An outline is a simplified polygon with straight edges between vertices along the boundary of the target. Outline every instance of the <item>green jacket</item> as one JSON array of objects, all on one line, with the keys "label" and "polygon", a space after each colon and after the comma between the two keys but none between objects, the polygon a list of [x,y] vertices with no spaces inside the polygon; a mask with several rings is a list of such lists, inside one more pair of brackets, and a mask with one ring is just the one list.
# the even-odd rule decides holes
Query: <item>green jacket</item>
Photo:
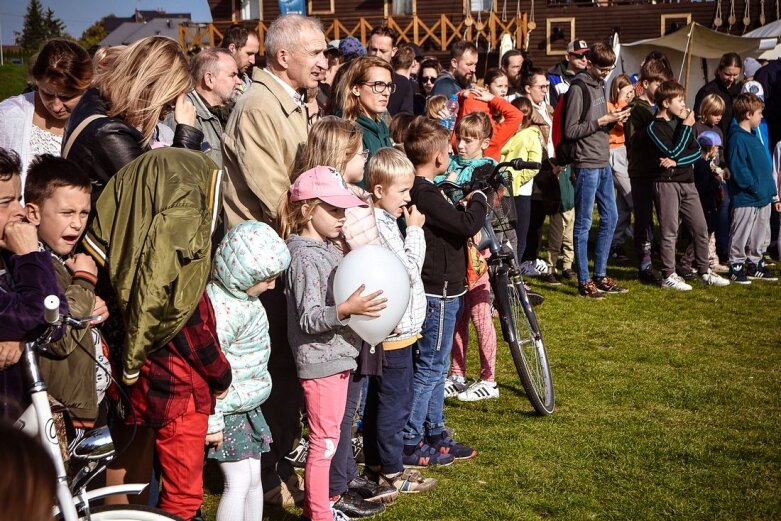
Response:
[{"label": "green jacket", "polygon": [[[363,129],[363,145],[364,149],[369,151],[369,159],[381,148],[393,146],[388,126],[382,119],[376,120],[370,118],[363,114],[360,114],[355,122]],[[364,177],[358,184],[365,189],[365,181],[366,169],[368,166],[368,159],[365,164]]]},{"label": "green jacket", "polygon": [[145,153],[120,170],[107,184],[96,205],[96,214],[84,241],[85,248],[106,271],[121,315],[125,332],[121,350],[122,378],[127,385],[134,384],[149,353],[163,346],[179,332],[195,309],[204,290],[209,275],[211,236],[221,208],[221,172],[212,160],[202,153],[178,148],[161,148]]}]

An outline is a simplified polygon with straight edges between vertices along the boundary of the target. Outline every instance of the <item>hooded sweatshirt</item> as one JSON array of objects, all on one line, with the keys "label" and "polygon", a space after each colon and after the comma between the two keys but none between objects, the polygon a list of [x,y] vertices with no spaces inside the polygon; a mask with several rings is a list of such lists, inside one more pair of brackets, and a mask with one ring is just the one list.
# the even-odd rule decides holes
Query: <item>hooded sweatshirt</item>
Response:
[{"label": "hooded sweatshirt", "polygon": [[598,119],[607,114],[607,107],[604,81],[595,79],[585,71],[577,75],[573,81],[582,82],[582,87],[588,89],[588,98],[591,102],[590,108],[586,111],[584,121],[579,121],[583,110],[584,96],[581,88],[576,88],[571,84],[567,94],[564,128],[564,134],[566,138],[577,141],[575,147],[574,164],[575,168],[602,168],[609,165],[609,127],[599,127]]},{"label": "hooded sweatshirt", "polygon": [[746,131],[734,122],[729,133],[727,152],[728,162],[731,175],[728,181],[728,186],[732,207],[763,207],[771,202],[776,194],[776,188],[773,176],[773,171],[762,143],[753,133]]},{"label": "hooded sweatshirt", "polygon": [[257,283],[274,277],[284,271],[290,263],[290,254],[284,242],[269,225],[255,221],[245,221],[230,229],[219,245],[214,257],[212,277],[206,289],[215,313],[217,334],[221,348],[231,366],[233,378],[227,396],[216,401],[215,412],[209,419],[209,434],[224,430],[224,415],[251,411],[261,405],[270,395],[272,383],[268,368],[270,349],[269,326],[266,312],[257,296],[251,298],[246,291]]},{"label": "hooded sweatshirt", "polygon": [[285,279],[288,313],[288,338],[297,368],[298,378],[311,379],[327,377],[341,372],[356,369],[356,360],[362,340],[344,323],[339,320],[333,293],[333,281],[334,273],[343,256],[333,244],[299,236],[293,235],[286,240],[292,260]]}]

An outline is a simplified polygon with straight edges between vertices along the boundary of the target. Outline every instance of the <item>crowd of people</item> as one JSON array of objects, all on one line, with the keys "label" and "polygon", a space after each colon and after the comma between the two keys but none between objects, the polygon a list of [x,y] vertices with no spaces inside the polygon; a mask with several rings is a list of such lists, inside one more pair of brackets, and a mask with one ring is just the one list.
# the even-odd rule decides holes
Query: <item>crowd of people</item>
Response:
[{"label": "crowd of people", "polygon": [[[108,422],[119,452],[106,472],[107,485],[160,480],[149,498],[114,496],[108,502],[147,501],[182,519],[196,519],[203,499],[204,458],[217,461],[225,479],[217,520],[261,519],[264,503],[303,507],[303,519],[325,521],[377,515],[402,494],[427,492],[438,484],[424,469],[474,458],[478,451],[454,439],[444,417],[445,398],[472,401],[499,398],[495,376],[496,338],[485,254],[476,248],[491,205],[503,208],[510,224],[497,232],[535,286],[577,284],[578,295],[594,300],[629,291],[606,274],[609,260],[626,261],[625,242],[633,241],[640,280],[671,290],[692,290],[694,278],[711,287],[777,280],[767,266],[772,223],[780,211],[777,172],[781,163],[778,65],[725,54],[712,81],[700,89],[693,111],[664,54],[651,52],[636,75],[614,74],[616,55],[605,43],[570,42],[565,59],[548,71],[535,67],[526,52],[511,49],[478,81],[478,49],[471,41],[454,42],[445,67],[384,25],[373,28],[365,48],[354,36],[327,43],[318,19],[289,14],[272,22],[265,36],[265,65],[258,66],[259,35],[238,25],[226,32],[221,46],[187,57],[177,42],[157,35],[91,55],[72,41],[46,41],[30,69],[31,90],[0,103],[0,313],[0,393],[25,403],[18,361],[22,343],[41,332],[44,296],[60,295],[63,312],[96,318],[88,331],[66,327],[40,359],[50,394],[68,407],[79,430]],[[388,248],[405,268],[411,297],[396,330],[377,346],[367,344],[348,326],[351,316],[377,317],[386,307],[385,295],[359,287],[343,302],[334,301],[333,274],[347,253],[368,243]],[[516,158],[541,163],[541,169],[512,171],[512,184],[495,198],[475,189],[460,200],[448,200],[438,186],[443,180],[461,184],[489,175],[499,161]],[[477,334],[480,376],[468,381],[466,362],[470,320]],[[297,445],[306,449],[303,479],[288,456]],[[362,441],[362,473],[353,450],[356,414]],[[593,245],[588,244],[595,202],[600,218]],[[448,128],[453,99],[459,103],[454,129]],[[686,251],[678,257],[679,234]],[[543,257],[544,222],[549,220]]]}]

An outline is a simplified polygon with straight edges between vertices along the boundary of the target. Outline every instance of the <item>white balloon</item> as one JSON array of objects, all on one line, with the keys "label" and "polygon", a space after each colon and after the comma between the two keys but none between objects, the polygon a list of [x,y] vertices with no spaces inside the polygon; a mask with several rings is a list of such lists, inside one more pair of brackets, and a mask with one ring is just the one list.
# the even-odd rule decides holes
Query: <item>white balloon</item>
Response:
[{"label": "white balloon", "polygon": [[379,290],[383,290],[382,298],[387,298],[386,307],[379,313],[380,317],[371,317],[356,315],[350,317],[348,324],[361,338],[371,345],[377,345],[388,337],[394,330],[400,321],[409,303],[411,285],[408,274],[402,262],[390,250],[378,245],[364,245],[350,252],[342,259],[335,273],[333,287],[335,301],[338,306],[348,299],[351,294],[363,284],[367,287],[361,295],[366,295]]}]

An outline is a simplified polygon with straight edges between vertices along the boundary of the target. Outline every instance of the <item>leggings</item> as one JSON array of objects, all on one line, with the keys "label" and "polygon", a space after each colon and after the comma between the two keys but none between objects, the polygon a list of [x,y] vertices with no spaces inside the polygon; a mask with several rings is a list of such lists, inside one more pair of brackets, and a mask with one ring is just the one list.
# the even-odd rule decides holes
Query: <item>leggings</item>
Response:
[{"label": "leggings", "polygon": [[469,342],[469,323],[471,318],[477,332],[481,370],[480,371],[480,380],[494,381],[496,351],[497,347],[497,339],[491,312],[491,291],[488,273],[486,272],[465,295],[465,307],[456,323],[452,354],[452,374],[462,376],[466,375],[466,353]]},{"label": "leggings", "polygon": [[216,516],[217,521],[257,521],[263,518],[263,496],[262,483],[260,477],[260,459],[250,458],[238,461],[222,462],[219,465],[224,477],[224,489],[221,497]]}]

